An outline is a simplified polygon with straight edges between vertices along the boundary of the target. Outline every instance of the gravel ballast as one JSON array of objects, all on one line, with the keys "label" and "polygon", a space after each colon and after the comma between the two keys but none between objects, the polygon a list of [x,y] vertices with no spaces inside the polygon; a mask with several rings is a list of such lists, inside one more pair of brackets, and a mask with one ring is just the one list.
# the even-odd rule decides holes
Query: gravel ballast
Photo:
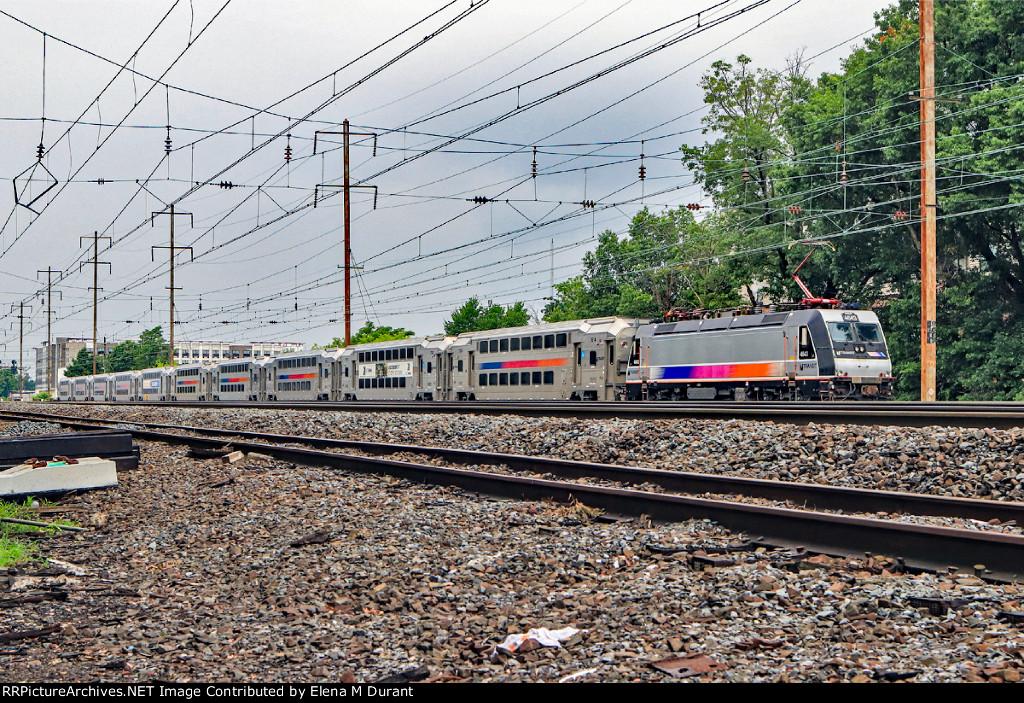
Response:
[{"label": "gravel ballast", "polygon": [[[492,500],[447,489],[254,458],[230,465],[188,458],[185,449],[143,442],[140,470],[120,474],[121,486],[69,498],[74,519],[95,529],[81,536],[64,535],[41,541],[42,549],[64,566],[29,565],[0,584],[0,602],[56,589],[68,598],[4,607],[0,634],[60,625],[55,634],[0,643],[0,678],[6,681],[373,681],[414,668],[429,681],[1018,681],[1024,648],[1015,614],[1024,611],[1018,586],[989,584],[970,574],[899,574],[885,557],[806,558],[769,551],[737,551],[702,569],[683,548],[707,550],[743,540],[711,523],[597,522],[584,506]],[[962,469],[968,461],[1014,478],[1020,473],[1013,432],[771,425],[694,421],[586,421],[492,417],[118,408],[106,412],[128,419],[529,453],[716,472],[787,473],[802,480],[856,473],[839,453],[855,446],[853,466],[883,462],[875,471],[899,484],[936,472],[923,491],[943,486],[942,473],[957,477],[964,496],[986,489],[1010,498],[1015,484]],[[506,636],[542,627],[580,629],[563,647],[504,654],[492,651]],[[685,657],[682,666],[710,672],[682,679],[651,666],[658,661]],[[805,457],[795,445],[823,442],[825,448]],[[940,453],[955,463],[947,471]]]}]

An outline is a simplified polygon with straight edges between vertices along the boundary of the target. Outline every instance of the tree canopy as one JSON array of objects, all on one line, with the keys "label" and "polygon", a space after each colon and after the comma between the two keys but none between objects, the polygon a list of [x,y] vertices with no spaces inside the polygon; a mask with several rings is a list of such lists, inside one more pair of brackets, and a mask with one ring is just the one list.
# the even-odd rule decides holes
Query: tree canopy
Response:
[{"label": "tree canopy", "polygon": [[506,308],[489,301],[486,306],[481,305],[478,297],[472,297],[458,309],[453,312],[450,319],[444,325],[445,333],[449,335],[457,335],[465,332],[523,326],[529,324],[530,320],[529,314],[522,302],[517,302],[513,305]]},{"label": "tree canopy", "polygon": [[[401,328],[396,328],[388,326],[376,326],[374,322],[368,320],[352,337],[351,341],[352,345],[406,339],[413,336],[415,332]],[[325,347],[330,348],[340,348],[346,346],[344,339],[335,336]]]},{"label": "tree canopy", "polygon": [[[8,398],[11,394],[19,391],[19,374],[17,368],[12,363],[12,366],[6,367],[0,367],[0,398]],[[35,388],[35,382],[23,373],[20,373],[22,386],[25,391],[33,391]]]},{"label": "tree canopy", "polygon": [[[92,351],[84,348],[79,351],[75,358],[64,371],[65,377],[69,378],[90,375],[93,373],[92,367],[93,359]],[[98,370],[102,371],[102,365]]]},{"label": "tree canopy", "polygon": [[544,320],[550,322],[615,315],[631,317],[658,317],[674,306],[707,308],[728,307],[742,302],[741,290],[746,281],[742,269],[722,259],[731,251],[731,240],[717,218],[710,217],[698,223],[691,212],[683,208],[653,214],[645,208],[633,217],[627,234],[621,238],[610,230],[600,234],[597,249],[584,255],[583,275],[556,285],[555,299],[544,308]]}]

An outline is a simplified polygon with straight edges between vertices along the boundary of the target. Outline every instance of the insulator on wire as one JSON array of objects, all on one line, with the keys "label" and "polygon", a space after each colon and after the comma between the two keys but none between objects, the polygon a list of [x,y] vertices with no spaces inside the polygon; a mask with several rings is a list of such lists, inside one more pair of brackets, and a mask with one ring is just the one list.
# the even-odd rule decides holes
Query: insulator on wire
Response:
[{"label": "insulator on wire", "polygon": [[472,202],[479,204],[483,204],[491,201],[486,196],[476,196],[472,198]]},{"label": "insulator on wire", "polygon": [[537,152],[537,148],[533,146],[533,160],[531,166],[531,172],[532,178],[536,179],[537,175],[537,158],[536,160]]},{"label": "insulator on wire", "polygon": [[744,183],[745,184],[749,182],[750,180],[750,174],[748,168],[745,166],[742,172],[742,179]]},{"label": "insulator on wire", "polygon": [[696,211],[702,209],[702,205],[698,203],[690,203],[686,205],[687,209],[691,210],[692,211]]},{"label": "insulator on wire", "polygon": [[646,170],[645,165],[641,164],[639,167],[639,180],[644,180],[646,176]]},{"label": "insulator on wire", "polygon": [[898,210],[893,215],[894,219],[899,220],[904,220],[908,219],[909,215],[906,211]]},{"label": "insulator on wire", "polygon": [[171,127],[167,124],[167,137],[165,138],[164,145],[165,154],[170,155],[172,148],[172,142],[170,134]]},{"label": "insulator on wire", "polygon": [[802,212],[801,206],[797,205],[793,205],[788,208],[790,214],[796,215]]},{"label": "insulator on wire", "polygon": [[592,200],[585,200],[581,202],[581,206],[584,208],[593,208],[596,206],[596,202]]},{"label": "insulator on wire", "polygon": [[44,155],[45,150],[42,142],[41,141],[37,147],[37,160],[41,161]]},{"label": "insulator on wire", "polygon": [[845,184],[847,181],[846,160],[843,160],[843,169],[841,175],[841,182]]},{"label": "insulator on wire", "polygon": [[284,152],[284,160],[289,163],[292,158],[292,148],[290,145],[290,137],[291,137],[290,133],[286,135],[287,139],[286,146]]},{"label": "insulator on wire", "polygon": [[232,182],[228,181],[222,181],[218,184],[221,189],[233,189],[236,185]]}]

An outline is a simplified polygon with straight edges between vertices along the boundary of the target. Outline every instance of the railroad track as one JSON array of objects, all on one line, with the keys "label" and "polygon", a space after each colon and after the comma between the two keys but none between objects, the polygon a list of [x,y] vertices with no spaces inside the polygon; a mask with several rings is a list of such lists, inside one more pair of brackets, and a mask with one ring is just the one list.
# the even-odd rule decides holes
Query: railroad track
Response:
[{"label": "railroad track", "polygon": [[82,403],[88,405],[220,408],[245,408],[367,412],[505,414],[540,416],[586,418],[627,418],[674,419],[682,418],[737,419],[797,424],[828,423],[917,427],[936,426],[1005,429],[1024,427],[1024,403],[957,402],[953,403],[887,402],[807,402],[793,403],[718,402],[714,403],[673,402],[502,402],[479,401],[467,402],[439,401],[401,402],[362,401],[356,402],[275,402],[248,403],[210,402]]},{"label": "railroad track", "polygon": [[[831,554],[874,553],[900,558],[912,569],[941,570],[951,567],[970,572],[982,564],[988,578],[1009,581],[1024,576],[1024,535],[961,529],[823,512],[823,510],[953,517],[1024,524],[1024,503],[957,498],[689,473],[446,448],[388,444],[148,423],[97,420],[34,412],[1,412],[0,418],[19,420],[46,420],[74,428],[119,427],[143,439],[207,448],[230,447],[247,453],[256,452],[294,463],[324,465],[347,470],[388,475],[412,481],[453,486],[480,493],[518,499],[574,501],[612,513],[648,516],[656,520],[708,519],[755,538],[756,542]],[[510,474],[381,458],[385,454],[417,455],[458,465],[487,465],[508,467]],[[694,496],[708,494],[744,496],[806,506],[802,509]],[[626,487],[640,484],[656,486],[663,492]],[[579,483],[581,479],[609,483],[613,486]],[[527,472],[545,477],[523,476],[513,472]]]}]

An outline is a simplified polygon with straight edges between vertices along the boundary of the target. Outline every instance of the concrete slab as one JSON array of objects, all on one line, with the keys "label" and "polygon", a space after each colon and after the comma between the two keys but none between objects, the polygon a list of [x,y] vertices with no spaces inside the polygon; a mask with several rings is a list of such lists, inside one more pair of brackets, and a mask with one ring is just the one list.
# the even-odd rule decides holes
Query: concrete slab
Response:
[{"label": "concrete slab", "polygon": [[11,496],[98,488],[114,486],[118,484],[115,461],[94,457],[79,458],[77,464],[49,461],[45,467],[37,467],[26,464],[18,465],[0,472],[0,496]]}]

